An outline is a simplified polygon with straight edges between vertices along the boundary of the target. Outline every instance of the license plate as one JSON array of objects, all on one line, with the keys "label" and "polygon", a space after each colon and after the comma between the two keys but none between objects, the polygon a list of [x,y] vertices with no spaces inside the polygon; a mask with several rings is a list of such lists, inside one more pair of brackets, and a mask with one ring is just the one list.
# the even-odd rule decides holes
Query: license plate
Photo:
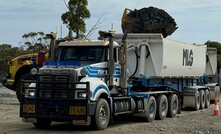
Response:
[{"label": "license plate", "polygon": [[69,114],[72,115],[85,115],[86,114],[86,110],[85,107],[81,106],[70,106],[69,109]]},{"label": "license plate", "polygon": [[29,104],[23,104],[23,112],[26,113],[35,113],[35,105]]}]

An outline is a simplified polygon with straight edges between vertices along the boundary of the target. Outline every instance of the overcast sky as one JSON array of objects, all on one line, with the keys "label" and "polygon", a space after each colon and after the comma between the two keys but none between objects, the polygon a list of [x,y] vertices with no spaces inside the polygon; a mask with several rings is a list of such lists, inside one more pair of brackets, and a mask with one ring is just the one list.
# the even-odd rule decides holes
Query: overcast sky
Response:
[{"label": "overcast sky", "polygon": [[[124,8],[128,8],[134,10],[135,8],[138,9],[145,7],[153,6],[158,8],[163,9],[171,15],[175,20],[179,28],[170,36],[166,38],[192,43],[202,44],[209,40],[221,42],[221,0],[88,0],[88,8],[91,13],[90,19],[86,20],[87,30],[88,32],[100,17],[104,21],[101,26],[101,30],[110,30],[112,23],[117,33],[121,32],[121,19]],[[52,31],[58,31],[58,37],[65,36],[67,35],[67,31],[66,25],[62,24],[61,15],[68,10],[65,5],[63,0],[0,0],[0,44],[6,43],[11,45],[16,46],[22,45],[23,40],[22,35],[26,33],[33,32],[37,32],[41,31],[45,33],[49,33]],[[98,35],[96,30],[91,37],[91,39],[96,39]],[[63,30],[61,32],[61,25]]]}]

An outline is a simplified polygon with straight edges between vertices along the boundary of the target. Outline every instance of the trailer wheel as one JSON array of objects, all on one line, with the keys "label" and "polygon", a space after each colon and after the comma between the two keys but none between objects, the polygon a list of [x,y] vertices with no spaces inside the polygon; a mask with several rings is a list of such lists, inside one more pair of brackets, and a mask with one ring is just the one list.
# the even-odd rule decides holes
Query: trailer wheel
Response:
[{"label": "trailer wheel", "polygon": [[101,130],[105,129],[109,123],[110,115],[110,111],[109,106],[106,100],[102,98],[100,98],[97,103],[96,109],[95,111],[94,122],[93,126],[94,125],[96,129]]},{"label": "trailer wheel", "polygon": [[45,119],[37,119],[37,122],[32,124],[37,128],[44,129],[49,128],[52,122],[51,120]]},{"label": "trailer wheel", "polygon": [[168,100],[166,96],[165,95],[161,95],[157,97],[157,114],[156,115],[157,119],[158,119],[162,120],[166,118],[168,110]]},{"label": "trailer wheel", "polygon": [[168,106],[168,117],[175,117],[177,114],[179,105],[178,100],[178,96],[175,94],[173,94],[169,96],[168,101],[169,105]]},{"label": "trailer wheel", "polygon": [[206,89],[205,92],[205,108],[208,108],[210,104],[210,94],[208,89]]},{"label": "trailer wheel", "polygon": [[156,101],[155,97],[151,96],[150,97],[148,101],[147,108],[147,115],[146,120],[149,122],[151,122],[155,119],[157,107],[156,106]]},{"label": "trailer wheel", "polygon": [[204,90],[200,90],[200,109],[204,109],[205,105],[205,94]]},{"label": "trailer wheel", "polygon": [[199,110],[200,106],[200,95],[199,91],[197,91],[195,97],[195,109],[196,111]]},{"label": "trailer wheel", "polygon": [[219,86],[215,86],[215,100],[220,101],[220,87]]}]

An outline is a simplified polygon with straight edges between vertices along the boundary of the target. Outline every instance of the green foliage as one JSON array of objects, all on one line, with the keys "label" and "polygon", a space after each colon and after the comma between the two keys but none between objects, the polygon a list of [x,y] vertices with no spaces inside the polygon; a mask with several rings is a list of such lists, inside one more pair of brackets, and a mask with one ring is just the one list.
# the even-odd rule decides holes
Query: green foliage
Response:
[{"label": "green foliage", "polygon": [[70,10],[63,14],[62,14],[61,18],[64,24],[67,24],[68,29],[71,30],[76,33],[76,38],[81,38],[85,35],[83,35],[86,31],[86,25],[84,21],[85,21],[85,19],[90,17],[90,12],[87,8],[88,3],[87,0],[69,0],[68,5],[66,3],[67,8]]},{"label": "green foliage", "polygon": [[9,61],[20,54],[20,49],[17,47],[12,47],[11,45],[7,44],[0,44],[0,66],[1,64],[0,69],[0,81],[2,81],[2,80],[6,75],[7,77],[8,67],[8,63],[7,65],[8,61]]},{"label": "green foliage", "polygon": [[49,38],[42,32],[31,32],[26,34],[25,33],[22,37],[25,41],[25,43],[24,43],[28,48],[28,50],[36,52],[39,50],[40,47],[41,49],[44,48],[46,50],[48,50],[49,46]]}]

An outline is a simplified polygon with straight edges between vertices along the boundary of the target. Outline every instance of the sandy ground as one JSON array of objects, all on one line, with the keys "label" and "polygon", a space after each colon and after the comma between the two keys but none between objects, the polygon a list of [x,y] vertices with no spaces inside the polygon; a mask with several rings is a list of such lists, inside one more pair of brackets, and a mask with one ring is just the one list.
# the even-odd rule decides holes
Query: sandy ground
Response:
[{"label": "sandy ground", "polygon": [[[52,123],[51,127],[46,130],[36,129],[32,124],[28,123],[23,123],[19,115],[19,104],[15,96],[15,92],[8,89],[0,85],[0,134],[28,134],[33,133],[31,134],[46,133],[50,134],[67,133],[82,133],[93,134],[97,133],[116,134],[132,134],[136,133],[143,134],[166,134],[170,133],[177,134],[221,134],[221,115],[217,116],[213,116],[214,106],[212,103],[208,109],[196,111],[182,111],[182,113],[173,118],[167,118],[164,120],[156,120],[153,122],[146,122],[141,118],[134,117],[128,116],[119,117],[115,118],[113,124],[110,124],[107,129],[100,131],[95,131],[89,127],[81,126],[74,126],[69,123]],[[218,104],[221,105],[221,102]]]}]

